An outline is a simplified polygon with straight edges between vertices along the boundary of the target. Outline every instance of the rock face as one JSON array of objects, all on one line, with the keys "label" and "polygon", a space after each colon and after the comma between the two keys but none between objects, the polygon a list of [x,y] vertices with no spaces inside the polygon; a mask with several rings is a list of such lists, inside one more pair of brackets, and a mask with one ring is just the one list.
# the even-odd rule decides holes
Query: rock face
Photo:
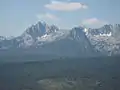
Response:
[{"label": "rock face", "polygon": [[46,34],[47,34],[58,31],[59,30],[55,25],[49,26],[45,23],[38,22],[37,24],[30,26],[32,27],[27,28],[25,32],[22,32],[24,33],[20,36],[14,38],[8,39],[4,37],[1,36],[0,39],[1,43],[0,41],[0,46],[2,50],[4,48],[2,47],[11,48],[28,48],[34,44],[37,40],[37,38],[45,35]]},{"label": "rock face", "polygon": [[95,50],[100,52],[106,55],[113,55],[120,54],[120,24],[116,24],[114,25],[106,25],[98,29],[88,29],[87,34],[87,36],[88,38]]},{"label": "rock face", "polygon": [[82,27],[75,27],[70,30],[66,30],[60,29],[54,25],[50,26],[48,24],[39,22],[37,24],[30,26],[32,27],[27,28],[25,32],[23,32],[23,34],[17,37],[8,38],[1,36],[0,37],[0,49],[8,49],[6,50],[13,49],[31,49],[36,49],[45,54],[54,54],[62,56],[84,56],[82,57],[91,56],[95,56],[99,54],[108,55],[113,55],[120,54],[120,24],[110,25],[104,25],[104,26],[100,28],[94,29],[89,28],[89,29]]}]

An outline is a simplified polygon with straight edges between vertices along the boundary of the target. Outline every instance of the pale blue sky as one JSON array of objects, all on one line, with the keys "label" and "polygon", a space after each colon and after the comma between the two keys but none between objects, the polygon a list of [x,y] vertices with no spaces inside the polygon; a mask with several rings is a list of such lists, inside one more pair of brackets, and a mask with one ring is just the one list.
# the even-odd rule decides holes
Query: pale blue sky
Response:
[{"label": "pale blue sky", "polygon": [[38,21],[44,21],[49,24],[54,24],[60,27],[61,28],[71,28],[75,26],[81,25],[85,25],[87,27],[99,27],[107,23],[112,23],[110,24],[116,23],[120,23],[120,1],[118,0],[56,0],[58,1],[52,0],[0,0],[0,35],[7,36],[5,35],[9,36],[13,35],[16,36],[21,34],[26,28],[32,24],[34,24]]}]

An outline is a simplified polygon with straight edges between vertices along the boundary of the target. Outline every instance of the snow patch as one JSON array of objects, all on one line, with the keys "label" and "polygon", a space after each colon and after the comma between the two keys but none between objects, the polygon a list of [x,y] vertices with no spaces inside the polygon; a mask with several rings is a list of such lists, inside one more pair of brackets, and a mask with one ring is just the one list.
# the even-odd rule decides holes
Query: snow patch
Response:
[{"label": "snow patch", "polygon": [[108,37],[112,36],[112,33],[111,32],[107,34],[100,34],[100,36],[108,36]]},{"label": "snow patch", "polygon": [[60,30],[49,34],[46,34],[41,37],[37,37],[37,39],[40,43],[40,41],[43,42],[52,42],[53,41],[62,39],[66,37],[67,35],[68,37],[69,31],[65,30]]}]

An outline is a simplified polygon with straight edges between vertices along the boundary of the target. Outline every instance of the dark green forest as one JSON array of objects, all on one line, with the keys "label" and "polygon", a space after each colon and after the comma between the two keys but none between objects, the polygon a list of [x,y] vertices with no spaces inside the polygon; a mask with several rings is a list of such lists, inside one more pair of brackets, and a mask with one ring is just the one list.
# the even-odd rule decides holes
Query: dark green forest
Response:
[{"label": "dark green forest", "polygon": [[[37,57],[33,55],[34,56],[29,55],[31,56],[25,56],[20,58],[18,57],[8,56],[10,57],[0,57],[2,61],[0,63],[0,90],[120,90],[120,58],[119,56],[109,57],[104,57],[84,58],[75,58],[59,57],[58,59],[54,58],[55,59],[42,60],[39,55]],[[16,60],[22,60],[22,62],[17,62],[9,61],[13,59]],[[31,59],[30,61],[26,61],[26,59]],[[7,60],[4,62],[5,58]]]}]

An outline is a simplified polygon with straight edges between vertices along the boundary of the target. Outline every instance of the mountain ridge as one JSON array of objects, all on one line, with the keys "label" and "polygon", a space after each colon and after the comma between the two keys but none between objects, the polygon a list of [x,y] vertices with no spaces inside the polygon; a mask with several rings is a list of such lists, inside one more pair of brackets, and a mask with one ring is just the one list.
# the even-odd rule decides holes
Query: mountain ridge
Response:
[{"label": "mountain ridge", "polygon": [[[90,54],[94,56],[97,55],[94,53],[101,53],[104,55],[113,55],[120,54],[120,39],[119,41],[120,35],[119,37],[120,29],[120,24],[116,24],[112,25],[113,24],[105,25],[103,27],[95,29],[87,28],[81,26],[77,27],[74,27],[70,30],[62,30],[57,27],[58,26],[52,25],[50,26],[44,22],[45,23],[38,22],[38,23],[27,28],[23,33],[23,34],[17,37],[13,37],[8,39],[6,37],[0,36],[0,50],[8,49],[17,49],[21,48],[26,49],[34,48],[38,48],[44,52],[51,52],[48,54],[54,53],[63,55],[63,52],[65,52],[64,54],[68,55],[68,56],[73,54],[82,56],[83,55],[89,56],[89,55]],[[54,48],[53,46],[51,45],[54,45]],[[53,44],[54,43],[55,43],[55,45]],[[89,52],[89,54],[88,54],[87,53]],[[64,51],[63,49],[64,47]],[[82,55],[80,55],[81,53]]]}]

